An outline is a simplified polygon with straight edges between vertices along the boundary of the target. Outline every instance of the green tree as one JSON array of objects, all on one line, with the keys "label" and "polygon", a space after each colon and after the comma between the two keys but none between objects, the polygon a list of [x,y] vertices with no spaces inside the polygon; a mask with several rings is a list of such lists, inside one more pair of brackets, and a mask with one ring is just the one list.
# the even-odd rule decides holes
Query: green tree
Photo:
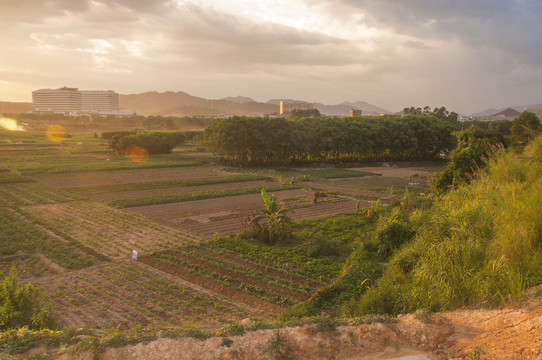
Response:
[{"label": "green tree", "polygon": [[291,210],[287,208],[281,208],[274,194],[269,198],[264,188],[262,188],[261,193],[262,198],[265,204],[265,208],[256,211],[260,214],[250,221],[250,224],[259,224],[260,221],[265,220],[266,224],[261,233],[262,240],[267,241],[273,244],[279,244],[290,235],[290,226],[292,219],[287,215]]},{"label": "green tree", "polygon": [[321,115],[318,109],[294,109],[290,112],[290,116],[293,118],[313,117],[320,117]]},{"label": "green tree", "polygon": [[50,316],[50,306],[45,305],[43,297],[35,287],[29,283],[25,285],[18,284],[16,279],[17,275],[15,268],[12,268],[8,275],[0,273],[1,280],[0,285],[0,329],[3,330],[27,326],[33,329],[45,328],[51,326],[52,322]]},{"label": "green tree", "polygon": [[514,148],[519,149],[523,149],[540,131],[540,127],[541,125],[540,120],[533,112],[524,111],[517,117],[513,121],[511,129],[512,135],[512,144]]},{"label": "green tree", "polygon": [[477,126],[473,125],[463,131],[452,133],[457,137],[458,143],[457,147],[451,154],[450,161],[443,171],[437,174],[433,180],[433,184],[437,192],[445,192],[451,187],[464,183],[468,183],[473,176],[475,171],[485,166],[485,160],[500,146],[506,146],[507,142],[502,133],[496,130],[485,130]]}]

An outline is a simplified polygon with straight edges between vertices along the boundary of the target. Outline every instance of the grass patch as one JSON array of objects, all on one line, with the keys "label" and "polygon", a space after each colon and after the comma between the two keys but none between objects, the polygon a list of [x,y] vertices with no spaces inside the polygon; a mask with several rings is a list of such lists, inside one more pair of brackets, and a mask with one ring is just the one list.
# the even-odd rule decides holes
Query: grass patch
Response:
[{"label": "grass patch", "polygon": [[357,301],[351,304],[345,312],[348,316],[371,313],[404,313],[424,309],[430,311],[443,311],[484,301],[490,304],[519,301],[525,289],[542,284],[542,236],[542,214],[539,209],[542,196],[542,151],[542,137],[539,137],[522,156],[511,153],[504,153],[489,161],[487,169],[483,171],[468,185],[463,185],[441,197],[427,212],[413,214],[412,218],[417,234],[414,240],[394,253],[381,280]]},{"label": "grass patch", "polygon": [[187,186],[185,187],[194,186],[230,183],[254,181],[271,179],[271,176],[263,175],[245,174],[247,175],[229,176],[197,179],[177,180],[172,180],[156,181],[133,183],[115,184],[70,188],[71,191],[81,194],[93,194],[143,190],[152,189],[176,187]]},{"label": "grass patch", "polygon": [[34,225],[14,210],[0,207],[0,239],[0,255],[12,255],[21,252],[27,254],[31,254],[37,251],[49,259],[62,267],[72,269],[83,268],[93,264],[92,260],[77,251],[73,245],[60,240],[51,236]]},{"label": "grass patch", "polygon": [[[171,194],[142,198],[119,200],[114,200],[108,204],[119,209],[132,207],[182,202],[216,198],[261,193],[262,186],[251,187],[210,191],[176,194]],[[278,184],[265,187],[267,191],[278,191],[299,188],[296,186]]]}]

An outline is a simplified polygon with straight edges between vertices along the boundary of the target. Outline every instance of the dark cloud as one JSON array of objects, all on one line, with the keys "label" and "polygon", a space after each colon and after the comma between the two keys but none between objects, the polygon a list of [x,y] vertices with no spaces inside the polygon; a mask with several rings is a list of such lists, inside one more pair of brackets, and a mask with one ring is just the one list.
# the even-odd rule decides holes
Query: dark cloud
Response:
[{"label": "dark cloud", "polygon": [[512,54],[525,63],[542,67],[542,37],[538,34],[542,33],[542,22],[539,17],[542,12],[542,1],[536,0],[417,0],[314,0],[303,0],[310,6],[334,17],[346,17],[346,21],[354,21],[370,27],[390,29],[399,34],[407,34],[422,41],[430,39],[447,40],[454,40],[473,47],[486,47],[493,48]]}]

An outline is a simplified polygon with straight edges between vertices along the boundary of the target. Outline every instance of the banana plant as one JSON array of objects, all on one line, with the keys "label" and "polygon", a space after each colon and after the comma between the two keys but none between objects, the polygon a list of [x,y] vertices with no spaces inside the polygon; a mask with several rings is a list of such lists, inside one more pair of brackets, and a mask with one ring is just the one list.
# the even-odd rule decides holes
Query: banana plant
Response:
[{"label": "banana plant", "polygon": [[290,233],[289,226],[292,221],[292,219],[287,215],[291,210],[287,208],[281,208],[274,194],[272,194],[270,198],[263,187],[260,193],[265,204],[265,208],[257,210],[258,215],[251,220],[249,224],[259,224],[260,221],[265,220],[266,222],[266,227],[264,227],[261,235],[263,240],[269,240],[270,243],[277,244],[281,243]]}]

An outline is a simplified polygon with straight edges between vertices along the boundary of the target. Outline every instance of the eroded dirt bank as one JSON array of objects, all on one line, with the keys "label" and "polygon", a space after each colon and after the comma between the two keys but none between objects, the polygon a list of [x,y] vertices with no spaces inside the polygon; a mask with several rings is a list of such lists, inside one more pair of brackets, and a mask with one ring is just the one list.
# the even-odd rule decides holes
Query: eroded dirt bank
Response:
[{"label": "eroded dirt bank", "polygon": [[[296,359],[300,360],[325,359],[366,360],[389,359],[408,360],[445,359],[542,359],[542,306],[539,299],[533,297],[520,306],[491,309],[465,309],[452,312],[422,316],[407,315],[399,316],[397,321],[385,324],[380,323],[322,328],[315,325],[268,330],[250,331],[241,336],[215,337],[202,341],[190,338],[173,339],[161,338],[151,343],[107,349],[99,358],[111,360],[136,359],[159,360],[193,360],[240,359],[247,360]],[[77,359],[92,359],[91,354],[81,354]]]}]

